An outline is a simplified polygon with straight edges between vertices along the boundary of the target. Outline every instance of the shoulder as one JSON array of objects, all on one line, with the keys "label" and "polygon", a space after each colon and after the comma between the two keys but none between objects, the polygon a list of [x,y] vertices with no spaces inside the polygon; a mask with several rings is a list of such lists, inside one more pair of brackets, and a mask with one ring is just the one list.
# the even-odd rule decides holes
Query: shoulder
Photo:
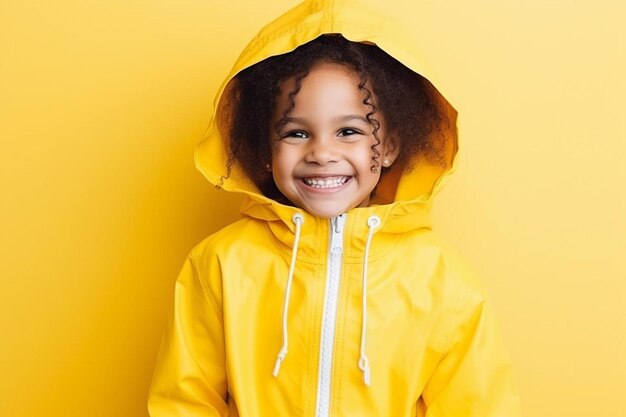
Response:
[{"label": "shoulder", "polygon": [[427,251],[441,274],[441,278],[445,280],[448,286],[454,287],[459,291],[475,293],[477,296],[485,292],[484,282],[470,260],[464,255],[450,242],[431,230],[425,230],[416,234],[413,238],[415,243],[420,246],[422,250]]},{"label": "shoulder", "polygon": [[483,281],[472,264],[454,245],[432,230],[424,228],[415,230],[403,234],[401,239],[395,243],[394,252],[398,252],[401,259],[411,259],[419,268],[431,271],[432,278],[449,287],[480,293],[484,291]]},{"label": "shoulder", "polygon": [[245,217],[221,229],[202,240],[192,249],[190,257],[198,269],[205,270],[217,268],[221,269],[225,265],[235,265],[246,259],[253,259],[256,255],[264,253],[277,253],[274,239],[267,222]]},{"label": "shoulder", "polygon": [[222,282],[227,271],[235,268],[243,262],[245,263],[245,259],[241,254],[243,250],[254,254],[254,240],[267,242],[265,244],[271,246],[267,233],[267,225],[262,222],[248,218],[243,218],[221,229],[205,238],[192,248],[188,257],[194,273],[204,290],[213,301],[219,310],[221,306]]},{"label": "shoulder", "polygon": [[267,228],[264,223],[250,218],[243,218],[226,226],[205,238],[196,245],[191,252],[194,259],[198,260],[214,256],[234,247],[243,245],[252,240],[252,236],[264,235]]},{"label": "shoulder", "polygon": [[485,315],[492,315],[492,309],[488,292],[483,279],[470,261],[452,244],[434,233],[431,233],[430,239],[439,249],[443,286],[447,295],[445,305],[445,311],[442,328],[447,334],[444,345],[451,346],[456,344],[470,333],[474,332],[481,321],[485,319]]},{"label": "shoulder", "polygon": [[412,263],[412,268],[423,272],[428,280],[428,286],[433,289],[436,296],[436,301],[443,309],[444,316],[454,321],[454,319],[463,320],[462,316],[470,315],[488,299],[484,281],[473,265],[455,246],[435,232],[430,229],[419,229],[406,234],[401,242],[400,258]]}]

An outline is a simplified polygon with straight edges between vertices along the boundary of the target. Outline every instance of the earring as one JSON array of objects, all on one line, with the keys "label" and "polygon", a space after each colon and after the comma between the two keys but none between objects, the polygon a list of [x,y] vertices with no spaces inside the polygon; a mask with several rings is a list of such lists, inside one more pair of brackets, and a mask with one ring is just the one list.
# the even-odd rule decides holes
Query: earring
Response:
[{"label": "earring", "polygon": [[383,161],[383,165],[384,167],[388,167],[392,164],[391,163],[388,159],[384,159]]},{"label": "earring", "polygon": [[265,167],[267,171],[271,171],[271,167],[270,164],[266,164]]}]

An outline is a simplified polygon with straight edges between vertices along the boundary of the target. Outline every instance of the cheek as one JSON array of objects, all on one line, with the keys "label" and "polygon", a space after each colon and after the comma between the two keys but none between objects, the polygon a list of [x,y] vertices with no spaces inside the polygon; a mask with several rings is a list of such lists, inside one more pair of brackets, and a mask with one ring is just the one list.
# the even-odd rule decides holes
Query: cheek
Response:
[{"label": "cheek", "polygon": [[273,169],[277,174],[281,175],[285,175],[290,174],[296,164],[298,159],[295,152],[291,152],[283,147],[279,146],[275,146],[272,151],[272,165]]},{"label": "cheek", "polygon": [[373,160],[376,155],[370,146],[363,146],[358,149],[353,151],[352,154],[354,164],[358,165],[360,171],[364,170],[371,171],[371,167],[375,165]]}]

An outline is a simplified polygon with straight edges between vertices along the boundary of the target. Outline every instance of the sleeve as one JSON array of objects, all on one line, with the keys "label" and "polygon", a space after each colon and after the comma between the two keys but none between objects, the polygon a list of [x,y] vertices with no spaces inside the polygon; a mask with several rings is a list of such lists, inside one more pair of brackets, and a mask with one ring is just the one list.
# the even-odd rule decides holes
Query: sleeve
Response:
[{"label": "sleeve", "polygon": [[[168,317],[156,363],[148,398],[148,408],[150,417],[203,417],[224,416],[228,414],[227,395],[227,381],[225,367],[225,353],[221,310],[199,273],[193,256],[190,254],[183,266],[175,283],[174,302],[173,309]],[[216,271],[208,271],[219,274],[219,267]]]},{"label": "sleeve", "polygon": [[502,344],[495,319],[489,301],[478,294],[466,295],[452,314],[455,323],[450,338],[449,349],[435,369],[423,393],[426,417],[521,417],[521,412],[518,394],[513,379],[508,356]]}]

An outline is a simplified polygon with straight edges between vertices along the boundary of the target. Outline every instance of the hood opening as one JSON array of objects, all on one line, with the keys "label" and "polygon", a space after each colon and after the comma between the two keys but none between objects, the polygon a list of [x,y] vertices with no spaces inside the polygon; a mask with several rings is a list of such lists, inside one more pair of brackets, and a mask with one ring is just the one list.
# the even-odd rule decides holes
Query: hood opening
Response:
[{"label": "hood opening", "polygon": [[[343,23],[340,14],[350,15],[352,2],[317,2],[303,3],[264,28],[245,50],[224,83],[216,99],[216,112],[205,137],[197,146],[195,156],[197,166],[211,183],[226,190],[245,193],[258,203],[271,204],[275,201],[289,205],[288,201],[283,201],[272,191],[273,179],[264,166],[270,161],[269,149],[246,153],[248,159],[255,161],[251,169],[245,169],[228,155],[240,145],[229,136],[234,132],[242,132],[239,125],[249,123],[252,116],[270,119],[265,106],[249,106],[250,118],[236,114],[235,101],[243,94],[253,98],[258,92],[249,90],[256,88],[255,83],[249,80],[240,85],[242,78],[259,68],[261,60],[276,66],[266,74],[255,73],[259,83],[274,81],[282,74],[298,74],[298,68],[284,68],[285,63],[294,65],[283,57],[297,48],[325,35],[333,35],[372,48],[379,49],[395,59],[420,82],[423,96],[428,102],[424,108],[436,115],[437,124],[428,134],[427,146],[385,171],[376,188],[371,204],[386,204],[406,202],[427,202],[441,187],[453,170],[458,148],[456,122],[457,112],[420,70],[420,54],[412,52],[414,40],[400,33],[397,28],[386,28],[377,23],[377,16],[374,12],[368,19],[361,19],[358,26]],[[265,93],[275,91],[276,85],[267,85]],[[403,114],[397,123],[403,124],[410,115]],[[402,135],[411,130],[401,127],[395,132]],[[385,96],[384,92],[374,91],[377,97]]]}]

